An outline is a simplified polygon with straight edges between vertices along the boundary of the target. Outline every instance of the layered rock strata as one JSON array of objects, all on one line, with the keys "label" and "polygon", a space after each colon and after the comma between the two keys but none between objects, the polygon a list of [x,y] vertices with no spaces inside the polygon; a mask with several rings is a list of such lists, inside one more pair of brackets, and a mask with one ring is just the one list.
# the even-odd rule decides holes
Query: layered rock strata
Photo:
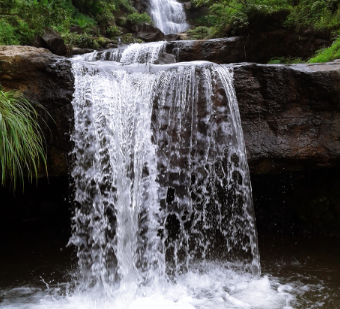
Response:
[{"label": "layered rock strata", "polygon": [[[334,62],[329,64],[301,65],[263,65],[243,63],[234,66],[234,85],[236,90],[246,144],[250,169],[252,174],[274,174],[284,169],[290,171],[340,166],[340,63]],[[72,147],[68,137],[73,127],[73,111],[71,103],[73,92],[73,79],[70,60],[53,55],[48,50],[22,46],[10,47],[0,47],[1,75],[1,86],[6,90],[19,88],[27,98],[40,102],[52,116],[55,122],[51,120],[46,113],[42,112],[42,116],[48,123],[50,130],[44,128],[49,150],[49,175],[67,175],[66,158]],[[171,68],[171,64],[164,66],[158,66],[158,70]]]}]

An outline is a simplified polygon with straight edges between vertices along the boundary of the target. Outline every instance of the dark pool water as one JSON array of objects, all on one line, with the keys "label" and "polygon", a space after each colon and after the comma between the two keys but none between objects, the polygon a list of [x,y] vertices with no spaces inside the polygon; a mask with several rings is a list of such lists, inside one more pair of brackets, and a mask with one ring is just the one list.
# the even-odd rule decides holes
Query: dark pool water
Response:
[{"label": "dark pool water", "polygon": [[0,277],[0,308],[145,308],[257,308],[262,309],[287,308],[340,308],[340,240],[331,238],[272,235],[259,235],[259,243],[261,254],[262,275],[260,280],[253,280],[245,275],[237,274],[215,265],[207,264],[203,272],[184,275],[174,284],[167,286],[167,291],[148,291],[130,305],[117,305],[120,301],[102,302],[102,297],[77,292],[74,288],[75,277],[77,273],[77,261],[74,249],[66,247],[68,235],[49,232],[48,225],[32,220],[23,223],[25,228],[16,228],[8,235],[3,232],[1,236]]}]

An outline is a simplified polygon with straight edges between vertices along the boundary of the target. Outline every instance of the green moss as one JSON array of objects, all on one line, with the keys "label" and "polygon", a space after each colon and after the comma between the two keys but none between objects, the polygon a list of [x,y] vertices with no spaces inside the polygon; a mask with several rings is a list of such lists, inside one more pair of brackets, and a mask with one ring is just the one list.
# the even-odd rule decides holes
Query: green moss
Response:
[{"label": "green moss", "polygon": [[276,57],[269,60],[268,64],[291,64],[306,63],[301,58],[283,57]]}]

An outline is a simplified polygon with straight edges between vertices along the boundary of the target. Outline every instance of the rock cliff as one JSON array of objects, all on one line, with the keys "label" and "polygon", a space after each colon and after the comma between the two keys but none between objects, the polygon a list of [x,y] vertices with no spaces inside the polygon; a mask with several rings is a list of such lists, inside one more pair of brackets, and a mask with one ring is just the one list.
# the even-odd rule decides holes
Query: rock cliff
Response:
[{"label": "rock cliff", "polygon": [[[321,64],[281,65],[265,65],[250,63],[233,64],[234,83],[239,105],[253,187],[255,209],[259,228],[272,231],[297,230],[304,233],[316,232],[331,235],[340,235],[340,196],[338,192],[340,164],[340,62]],[[16,89],[22,90],[27,98],[40,102],[52,116],[54,123],[47,114],[41,113],[50,129],[44,128],[46,138],[48,145],[48,163],[50,176],[66,176],[71,162],[68,155],[72,147],[69,137],[73,126],[73,109],[71,105],[74,83],[70,59],[53,55],[48,50],[22,46],[1,46],[0,51],[0,83],[5,90]],[[171,69],[174,64],[152,66],[154,71]]]},{"label": "rock cliff", "polygon": [[[245,63],[234,65],[234,84],[238,100],[251,174],[270,174],[280,172],[283,168],[290,171],[340,166],[340,61],[326,64],[276,65],[264,65]],[[22,46],[17,47],[0,47],[1,75],[1,84],[4,89],[21,89],[27,98],[37,101],[44,105],[55,121],[54,123],[47,115],[43,115],[51,130],[45,130],[49,151],[49,170],[51,175],[67,175],[66,157],[72,147],[69,138],[69,134],[73,126],[73,111],[71,103],[73,91],[73,79],[70,60],[53,55],[48,50]],[[171,64],[163,67],[170,68]]]}]

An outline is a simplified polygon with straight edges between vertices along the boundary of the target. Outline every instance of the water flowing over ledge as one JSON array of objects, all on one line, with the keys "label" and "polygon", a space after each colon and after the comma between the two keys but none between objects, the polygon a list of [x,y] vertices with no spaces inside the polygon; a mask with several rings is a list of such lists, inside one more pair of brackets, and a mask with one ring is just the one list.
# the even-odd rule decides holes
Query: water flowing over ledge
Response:
[{"label": "water flowing over ledge", "polygon": [[[121,115],[131,115],[127,113],[123,114],[111,106],[106,109],[104,101],[97,104],[98,99],[94,100],[98,95],[104,94],[103,99],[107,102],[113,102],[125,100],[134,94],[124,91],[118,96],[106,96],[115,87],[126,90],[135,89],[140,93],[153,92],[153,88],[145,89],[143,82],[149,85],[156,82],[160,85],[168,85],[163,92],[154,94],[152,103],[136,104],[134,108],[129,103],[127,111],[135,110],[138,105],[144,114],[137,117],[129,117],[136,125],[131,128],[132,136],[142,137],[143,145],[150,146],[151,152],[146,152],[143,147],[134,148],[133,155],[133,171],[139,169],[143,165],[141,181],[145,185],[140,191],[136,190],[133,199],[130,193],[124,192],[124,201],[129,200],[141,201],[141,209],[145,209],[142,204],[148,196],[141,194],[156,184],[157,191],[162,187],[159,179],[154,180],[154,171],[148,166],[155,166],[151,158],[158,157],[158,152],[162,149],[170,149],[170,158],[165,156],[164,162],[167,164],[164,169],[169,177],[162,180],[164,184],[172,184],[163,196],[163,202],[159,206],[166,205],[154,216],[156,229],[144,230],[137,238],[134,246],[127,246],[133,250],[125,250],[125,242],[111,242],[111,237],[115,237],[114,233],[110,234],[106,229],[115,217],[110,215],[110,212],[104,213],[102,218],[96,213],[85,213],[83,221],[79,220],[79,224],[93,224],[93,228],[90,232],[81,234],[78,240],[90,236],[92,240],[88,243],[82,244],[85,253],[82,257],[86,261],[81,269],[83,273],[81,284],[76,286],[81,290],[68,289],[65,294],[64,284],[52,285],[44,278],[49,286],[44,289],[25,287],[10,290],[0,289],[0,296],[2,300],[1,306],[5,308],[25,308],[29,302],[29,308],[125,308],[157,308],[161,306],[171,308],[270,308],[297,307],[301,305],[304,309],[308,306],[305,301],[300,302],[299,297],[307,291],[313,294],[323,288],[323,283],[312,286],[303,284],[289,279],[282,279],[263,277],[255,280],[247,269],[251,269],[251,257],[239,255],[239,261],[233,261],[233,248],[230,254],[230,261],[222,264],[211,262],[215,257],[211,251],[219,253],[219,248],[210,250],[214,245],[209,237],[217,235],[211,227],[216,226],[215,230],[219,230],[220,226],[216,224],[216,220],[210,216],[212,203],[206,203],[214,198],[221,196],[219,190],[214,191],[217,187],[208,186],[205,191],[201,189],[211,180],[221,180],[222,184],[229,173],[216,173],[216,169],[211,168],[211,158],[218,158],[218,156],[210,157],[210,153],[207,149],[218,149],[218,145],[214,147],[205,147],[205,140],[209,142],[213,140],[207,132],[216,132],[208,128],[212,125],[214,129],[221,119],[213,120],[215,115],[220,108],[229,105],[225,89],[219,75],[216,71],[219,67],[207,62],[191,63],[180,63],[168,65],[148,65],[137,63],[130,65],[99,61],[90,63],[83,62],[83,68],[79,78],[87,77],[89,81],[84,83],[84,96],[79,99],[86,101],[83,115],[87,117],[86,125],[90,126],[82,131],[83,136],[90,136],[95,128],[99,128],[90,143],[77,146],[85,148],[105,140],[105,145],[107,137],[101,132],[108,132],[108,140],[112,143],[112,132],[127,132],[118,128],[124,128],[120,122],[114,124],[109,116],[111,111],[117,111],[120,119],[125,119]],[[258,149],[265,149],[269,153],[279,151],[281,157],[287,158],[294,157],[294,152],[284,151],[285,147],[294,151],[293,147],[286,146],[284,138],[279,140],[278,146],[272,142],[274,138],[273,132],[279,132],[277,137],[287,136],[286,134],[296,130],[286,130],[287,122],[291,125],[295,123],[291,115],[283,121],[279,121],[280,115],[286,115],[288,108],[299,106],[299,111],[304,108],[315,112],[310,112],[314,124],[318,125],[315,121],[315,115],[324,115],[325,106],[324,99],[332,108],[332,118],[325,116],[321,119],[326,119],[327,125],[332,125],[333,117],[337,112],[338,99],[332,99],[339,83],[335,83],[339,77],[336,65],[332,64],[323,65],[321,71],[316,64],[312,67],[306,66],[264,66],[252,64],[233,65],[234,80],[234,84],[241,106],[243,121],[243,128],[249,138],[256,134],[265,134],[266,138],[250,139],[254,144],[248,142],[246,146],[250,145],[251,158],[263,155],[261,151],[252,151]],[[72,95],[73,89],[73,80],[68,75],[68,61],[58,58],[58,63],[48,55],[44,56],[39,55],[39,61],[46,58],[46,69],[39,71],[34,71],[36,75],[32,75],[32,58],[26,61],[29,65],[24,66],[25,70],[21,71],[23,66],[19,65],[23,59],[12,59],[15,68],[19,70],[6,71],[14,79],[3,79],[5,85],[16,82],[26,74],[31,74],[34,78],[29,79],[30,82],[41,79],[42,83],[34,83],[34,89],[43,89],[47,91],[39,91],[40,96],[44,94],[42,102],[62,102],[63,104],[54,104],[53,109],[64,111],[62,116],[70,118],[68,110],[73,112],[72,108],[66,109],[70,104],[71,99],[67,101],[67,95]],[[93,179],[84,189],[86,194],[80,196],[86,200],[85,206],[94,197],[102,195],[104,203],[113,197],[116,191],[110,191],[111,197],[106,194],[108,186],[96,186],[105,182],[104,177],[110,176],[112,180],[111,172],[106,175],[106,171],[110,171],[110,160],[105,151],[89,153],[88,159],[93,155],[94,161],[89,160],[82,168],[89,172],[89,179]],[[201,183],[194,181],[194,183],[186,182],[184,193],[180,191],[177,181],[192,180],[192,176],[181,172],[187,170],[188,154],[187,147],[184,143],[186,135],[185,126],[191,119],[196,119],[198,141],[202,141],[203,148],[197,152],[195,158],[199,158],[201,150],[209,156],[203,157],[202,164],[208,166],[198,166],[198,171],[207,176]],[[193,201],[193,205],[198,205],[203,198],[205,211],[199,209],[194,214],[200,215],[200,211],[210,223],[202,226],[198,221],[198,227],[203,229],[203,234],[197,229],[200,241],[199,245],[208,240],[208,246],[196,246],[197,250],[189,251],[198,257],[192,264],[192,256],[187,256],[185,250],[180,250],[186,241],[192,241],[191,230],[187,231],[187,227],[192,221],[183,215],[178,206],[183,204],[182,200],[186,193]],[[319,152],[302,152],[302,148],[308,151],[314,147],[319,148],[320,143],[331,143],[333,148],[329,147],[327,149],[332,150],[335,158],[337,142],[331,142],[336,136],[336,129],[332,134],[328,134],[328,140],[321,136],[313,143],[308,143],[307,136],[303,135],[305,139],[299,142],[299,162],[305,158],[309,159],[308,154],[312,153],[314,158],[323,162],[330,162],[332,152],[328,152],[329,157],[318,157]],[[125,164],[113,166],[119,171],[119,175],[124,175],[120,179],[122,184],[129,184],[133,191],[137,188],[130,179],[136,179],[134,173],[129,173],[132,169],[127,168],[126,160],[121,160],[126,157],[127,151],[121,151],[117,158]],[[115,258],[115,250],[123,247],[125,254],[119,256],[144,257],[140,259],[135,259],[131,264],[127,258],[122,263],[118,263],[118,259],[107,259],[107,252],[114,252],[110,256]],[[294,77],[296,89],[304,90],[299,95],[304,98],[304,105],[296,103],[291,95],[291,81]],[[187,109],[179,109],[180,105],[173,106],[170,102],[174,97],[184,103],[189,102],[189,106],[196,108],[194,113],[186,113]],[[151,255],[155,262],[151,267],[144,267],[139,261],[151,252],[155,252],[159,255]],[[151,143],[147,142],[144,137],[137,129],[144,128],[143,120],[146,120],[146,126],[152,123],[151,134],[146,130],[146,135],[151,136]],[[200,100],[195,101],[184,99],[189,97],[183,89],[197,89]],[[120,227],[121,235],[134,235],[136,228],[129,225]],[[135,219],[132,212],[120,213],[119,220],[131,222]],[[145,248],[139,245],[149,239],[150,232],[155,238],[156,242],[151,242],[152,246]],[[215,96],[211,96],[212,109],[215,113],[207,112],[209,88]],[[315,82],[311,86],[319,85],[317,93],[305,86],[306,80]],[[95,75],[107,76],[108,81],[102,85],[96,81]],[[143,222],[147,222],[153,216],[139,216],[138,221],[143,227]],[[233,76],[229,66],[221,66],[227,73],[227,80]],[[104,112],[99,118],[91,118],[86,115],[95,115],[101,108]],[[131,136],[127,134],[118,134],[119,139],[115,139],[114,144],[121,145],[121,136]],[[305,114],[300,112],[298,127],[301,128],[301,121],[305,121]],[[276,120],[272,117],[281,107],[285,107]],[[151,283],[158,278],[159,286],[163,286],[163,289],[158,289]],[[92,91],[92,87],[99,84],[102,93]],[[160,83],[158,79],[159,74],[166,78],[166,82]],[[234,252],[248,252],[236,246]],[[109,129],[102,130],[106,122],[111,124]],[[166,259],[166,256],[178,256],[177,260]],[[121,149],[131,149],[130,141]],[[230,164],[237,164],[237,158],[233,156]],[[254,104],[241,105],[250,100],[254,100]],[[100,199],[94,199],[94,206],[99,205]],[[172,248],[179,248],[175,255],[171,253]],[[68,88],[64,85],[65,79],[72,86]],[[141,248],[135,256],[133,248]],[[79,160],[83,159],[84,153],[79,152]],[[130,99],[134,102],[140,102],[141,98]],[[41,78],[47,71],[49,74],[48,78]],[[110,278],[110,274],[117,274],[115,280],[111,280],[114,276]],[[51,85],[59,85],[60,89],[56,92],[56,86],[51,87]],[[172,90],[176,93],[181,93],[181,95],[171,95]],[[266,104],[266,110],[257,108],[265,106],[260,104]],[[14,78],[18,72],[23,72],[19,77]],[[93,170],[89,170],[93,162],[95,162]],[[160,101],[162,97],[165,103],[161,106]],[[323,123],[319,123],[319,128],[324,128]],[[65,128],[59,123],[58,129]],[[99,228],[104,221],[103,230]],[[135,282],[143,283],[137,287]],[[97,211],[97,207],[93,207],[92,211]],[[164,251],[158,250],[158,244]],[[282,281],[291,283],[282,285]],[[65,89],[70,89],[65,96]],[[103,164],[98,164],[103,157]],[[112,224],[117,232],[117,225]],[[184,262],[189,259],[189,266]],[[176,124],[169,128],[171,122]],[[266,80],[265,86],[260,83]],[[144,115],[151,115],[151,121],[148,117]],[[321,133],[329,132],[329,128]],[[225,171],[223,163],[221,171]],[[125,186],[119,185],[118,190]],[[267,129],[267,124],[273,131]],[[157,234],[151,233],[157,229]],[[306,279],[299,277],[298,281]],[[157,161],[156,168],[160,169]],[[220,135],[216,135],[217,142]],[[206,255],[203,259],[202,251]],[[239,269],[246,269],[245,273]],[[272,264],[275,270],[277,265]],[[194,82],[192,76],[196,75]],[[232,133],[230,139],[234,140]],[[110,121],[105,121],[108,116]],[[298,135],[293,135],[296,140]],[[157,131],[161,134],[153,134]],[[116,156],[112,156],[114,162]],[[165,261],[165,264],[157,263]],[[207,78],[210,73],[211,79]],[[195,170],[189,169],[190,173]],[[270,168],[273,169],[271,161]],[[260,139],[261,143],[256,144]],[[172,70],[172,75],[168,74]],[[255,114],[250,113],[255,110]],[[191,116],[196,114],[196,118]],[[190,156],[195,154],[190,152]],[[216,164],[217,169],[220,164]],[[238,177],[238,173],[233,174]],[[198,185],[198,190],[194,188]],[[171,216],[166,216],[167,212]],[[171,231],[181,231],[177,233]],[[116,118],[117,114],[112,115]],[[260,89],[263,97],[260,95]],[[290,138],[294,137],[288,134]],[[84,244],[88,245],[86,249]],[[65,286],[70,284],[66,282]],[[234,171],[239,172],[236,168]],[[303,148],[305,144],[307,148]],[[94,244],[94,248],[90,247]],[[92,254],[88,254],[91,250]]]},{"label": "water flowing over ledge", "polygon": [[[85,285],[102,284],[111,291],[118,285],[136,289],[140,284],[157,286],[169,278],[175,278],[184,271],[188,271],[193,261],[217,259],[229,263],[233,262],[243,271],[248,271],[256,277],[260,275],[260,269],[250,183],[242,131],[236,99],[232,84],[232,68],[206,63],[179,64],[165,71],[138,65],[117,68],[117,64],[108,62],[90,63],[78,61],[73,64],[76,89],[73,102],[75,113],[75,130],[72,136],[75,146],[74,153],[77,159],[73,174],[76,186],[76,200],[81,205],[74,218],[74,235],[70,241],[78,247],[79,262]],[[219,100],[212,101],[213,96],[218,96]]]}]

